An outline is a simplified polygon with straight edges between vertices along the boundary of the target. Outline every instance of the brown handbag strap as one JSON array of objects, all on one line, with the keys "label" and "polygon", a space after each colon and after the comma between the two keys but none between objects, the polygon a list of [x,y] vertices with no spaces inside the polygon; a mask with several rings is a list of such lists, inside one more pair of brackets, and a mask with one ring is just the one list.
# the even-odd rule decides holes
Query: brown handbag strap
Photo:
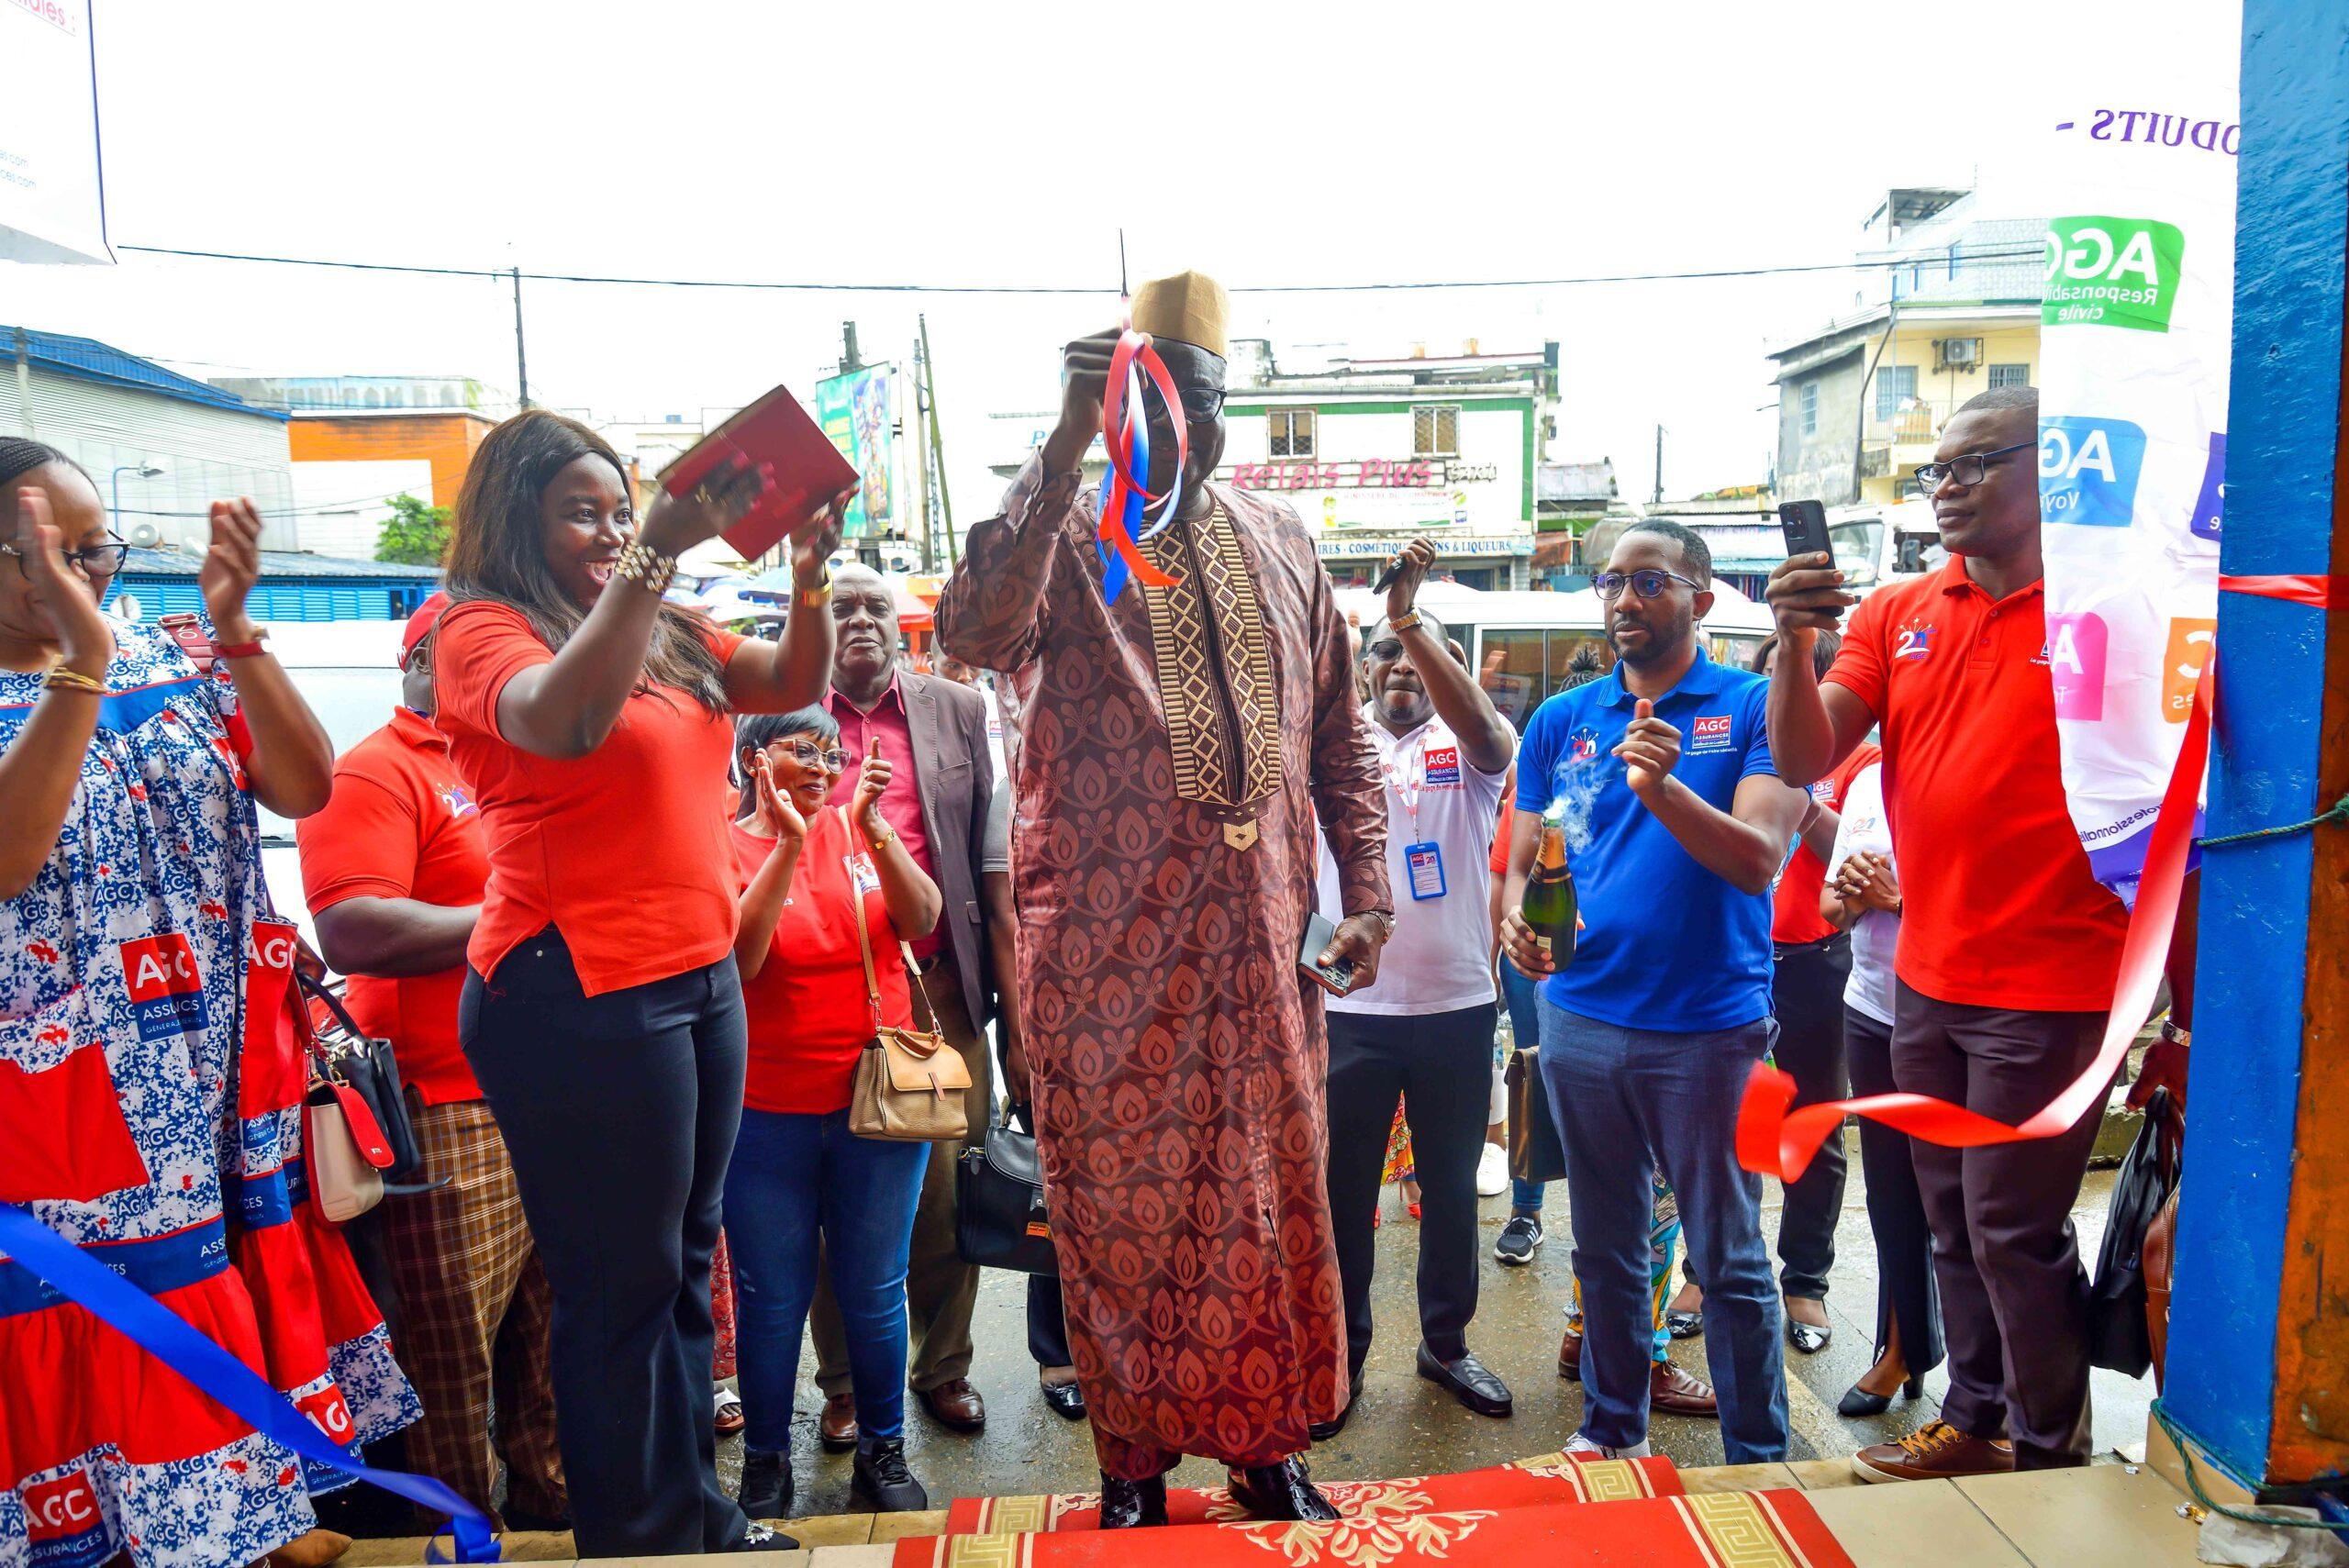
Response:
[{"label": "brown handbag strap", "polygon": [[919,965],[913,953],[909,943],[900,938],[898,945],[913,988],[930,1019],[930,1031],[943,1040],[943,1030],[934,1006],[928,995]]},{"label": "brown handbag strap", "polygon": [[[874,1026],[876,1035],[882,1025],[882,1014],[874,954],[868,928],[863,895],[857,887],[852,863],[847,868],[852,905],[859,940],[863,973]],[[855,841],[852,826],[848,821],[844,808],[832,807],[839,815],[852,847]]]}]

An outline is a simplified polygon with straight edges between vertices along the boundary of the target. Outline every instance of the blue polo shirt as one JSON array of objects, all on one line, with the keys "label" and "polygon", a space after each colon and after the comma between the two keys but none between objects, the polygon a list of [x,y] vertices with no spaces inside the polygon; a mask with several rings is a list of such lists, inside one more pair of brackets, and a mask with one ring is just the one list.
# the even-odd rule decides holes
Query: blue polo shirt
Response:
[{"label": "blue polo shirt", "polygon": [[[1631,790],[1624,762],[1611,754],[1635,716],[1635,698],[1625,689],[1619,671],[1547,699],[1528,724],[1520,754],[1517,808],[1541,814],[1558,799],[1566,804],[1568,852],[1585,926],[1571,964],[1543,983],[1542,995],[1559,1007],[1617,1027],[1671,1032],[1712,1031],[1748,1024],[1771,1013],[1771,901],[1768,894],[1746,894],[1698,863]],[[1676,686],[1654,702],[1654,714],[1680,731],[1681,756],[1674,775],[1708,803],[1726,812],[1745,776],[1776,772],[1767,745],[1764,678],[1715,664],[1699,649],[1696,662]]]}]

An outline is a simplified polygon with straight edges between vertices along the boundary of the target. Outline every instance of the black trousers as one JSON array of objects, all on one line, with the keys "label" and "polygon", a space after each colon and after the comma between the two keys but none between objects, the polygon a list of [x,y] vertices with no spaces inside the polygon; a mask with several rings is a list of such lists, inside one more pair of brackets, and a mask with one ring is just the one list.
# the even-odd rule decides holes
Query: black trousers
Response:
[{"label": "black trousers", "polygon": [[507,1144],[522,1204],[553,1293],[551,1367],[577,1547],[583,1558],[688,1554],[726,1548],[744,1535],[747,1520],[717,1480],[711,1407],[714,1342],[708,1273],[720,1226],[723,1185],[741,1114],[746,1048],[745,1016],[733,958],[674,977],[586,998],[562,939],[551,928],[516,949],[488,980],[468,974],[460,1008],[461,1041]]},{"label": "black trousers", "polygon": [[[1061,1284],[1057,1276],[1031,1274],[1026,1276],[1026,1319],[1029,1350],[1039,1366],[1045,1369],[1074,1366],[1067,1340]],[[1026,1102],[1008,1102],[1008,1112],[1011,1121],[1022,1130],[1033,1134],[1034,1127],[1032,1106]]]},{"label": "black trousers", "polygon": [[[1960,1151],[1912,1140],[1911,1156],[1932,1234],[1935,1270],[1944,1310],[1951,1380],[1942,1417],[1963,1432],[1983,1438],[2011,1437],[2018,1470],[2086,1464],[2089,1450],[2088,1284],[2070,1217],[2102,1118],[2092,1112],[2058,1137]],[[2086,1068],[2097,1053],[2106,1018],[2099,1012],[2032,1012],[1947,1003],[1926,996],[1903,983],[1898,987],[1891,1056],[1899,1089],[1932,1095],[2011,1125],[2032,1116]]]},{"label": "black trousers", "polygon": [[[1863,1117],[1859,1124],[1866,1206],[1877,1255],[1878,1296],[1876,1348],[1880,1354],[1897,1324],[1904,1365],[1912,1375],[1938,1366],[1945,1354],[1938,1290],[1932,1262],[1932,1234],[1920,1193],[1908,1134]],[[1846,1054],[1853,1095],[1868,1096],[1897,1092],[1890,1059],[1892,1028],[1848,1006],[1845,1015]]]},{"label": "black trousers", "polygon": [[[1843,992],[1851,964],[1849,936],[1839,933],[1814,942],[1774,944],[1773,1007],[1780,1031],[1772,1053],[1776,1065],[1795,1077],[1797,1106],[1846,1097]],[[1802,1176],[1786,1188],[1778,1244],[1781,1292],[1789,1298],[1825,1299],[1846,1179],[1846,1149],[1840,1134],[1826,1140]]]},{"label": "black trousers", "polygon": [[1449,1012],[1412,1017],[1328,1012],[1329,1195],[1346,1316],[1350,1376],[1357,1383],[1372,1340],[1371,1293],[1379,1181],[1398,1095],[1403,1103],[1423,1206],[1417,1283],[1421,1336],[1435,1356],[1449,1361],[1465,1352],[1465,1329],[1475,1312],[1478,1284],[1476,1170],[1488,1127],[1495,1003]]}]

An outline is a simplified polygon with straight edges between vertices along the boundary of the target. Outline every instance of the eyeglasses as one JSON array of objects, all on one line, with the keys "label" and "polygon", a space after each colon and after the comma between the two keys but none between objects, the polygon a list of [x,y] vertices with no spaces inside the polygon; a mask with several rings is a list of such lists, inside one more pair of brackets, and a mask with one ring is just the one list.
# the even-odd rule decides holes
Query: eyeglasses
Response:
[{"label": "eyeglasses", "polygon": [[1954,479],[1961,487],[1970,488],[1982,484],[1991,462],[2013,453],[2034,448],[2039,444],[2035,439],[1985,452],[1961,455],[1945,463],[1932,462],[1916,466],[1912,471],[1916,481],[1929,491],[1938,487],[1944,478]]},{"label": "eyeglasses", "polygon": [[803,741],[785,742],[785,749],[801,765],[813,766],[818,765],[829,771],[841,771],[848,760],[847,752],[840,748],[820,749],[814,743]]},{"label": "eyeglasses", "polygon": [[1644,601],[1660,597],[1666,590],[1668,582],[1676,582],[1701,592],[1704,585],[1680,573],[1663,569],[1642,569],[1631,573],[1601,572],[1593,578],[1594,588],[1602,600],[1611,602],[1620,597],[1627,584]]},{"label": "eyeglasses", "polygon": [[1186,420],[1190,423],[1207,423],[1216,418],[1224,406],[1227,394],[1224,388],[1202,384],[1196,384],[1179,389],[1179,398]]},{"label": "eyeglasses", "polygon": [[[121,569],[128,548],[128,544],[110,537],[109,542],[78,550],[62,552],[61,558],[65,564],[79,570],[85,578],[93,581],[110,578]],[[30,576],[22,550],[11,544],[0,544],[0,552],[16,557],[19,571]]]},{"label": "eyeglasses", "polygon": [[1381,640],[1369,646],[1367,652],[1371,659],[1383,662],[1390,662],[1400,658],[1404,651],[1399,639],[1389,639]]}]

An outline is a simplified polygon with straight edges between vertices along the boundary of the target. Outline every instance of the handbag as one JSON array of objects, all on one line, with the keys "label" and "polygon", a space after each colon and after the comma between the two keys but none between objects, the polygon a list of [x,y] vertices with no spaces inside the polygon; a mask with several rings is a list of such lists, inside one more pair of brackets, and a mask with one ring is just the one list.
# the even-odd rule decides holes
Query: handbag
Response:
[{"label": "handbag", "polygon": [[362,1098],[350,1084],[318,1078],[306,1097],[305,1144],[310,1180],[320,1212],[331,1223],[341,1224],[363,1215],[381,1202],[386,1189],[382,1172],[393,1157]]},{"label": "handbag", "polygon": [[1051,1233],[1036,1138],[998,1120],[987,1127],[983,1140],[962,1151],[956,1172],[956,1238],[958,1253],[966,1263],[1047,1277],[1058,1276],[1058,1262]]},{"label": "handbag", "polygon": [[427,1164],[415,1131],[391,1041],[369,1036],[355,1021],[336,991],[300,971],[295,972],[300,992],[324,1004],[339,1026],[340,1035],[330,1042],[317,1035],[310,1011],[296,999],[295,1009],[306,1046],[322,1079],[347,1084],[364,1105],[390,1154],[390,1164],[381,1167],[386,1192],[408,1193],[430,1190],[448,1182],[421,1183]]},{"label": "handbag", "polygon": [[970,1129],[964,1099],[973,1081],[960,1052],[948,1047],[908,944],[898,942],[909,979],[933,1025],[929,1031],[883,1025],[876,973],[863,894],[855,888],[852,873],[851,895],[875,1032],[860,1055],[853,1082],[848,1125],[855,1136],[884,1140],[932,1142],[963,1140]]},{"label": "handbag", "polygon": [[1536,1184],[1563,1179],[1566,1173],[1563,1150],[1534,1049],[1514,1050],[1505,1070],[1508,1124],[1507,1144],[1509,1171],[1514,1179]]},{"label": "handbag", "polygon": [[2154,1223],[2178,1185],[2180,1175],[2176,1137],[2170,1125],[2176,1113],[2167,1089],[2155,1090],[2145,1108],[2144,1119],[2115,1178],[2088,1305],[2090,1364],[2141,1378],[2155,1361],[2155,1344],[2150,1329],[2148,1243]]}]

